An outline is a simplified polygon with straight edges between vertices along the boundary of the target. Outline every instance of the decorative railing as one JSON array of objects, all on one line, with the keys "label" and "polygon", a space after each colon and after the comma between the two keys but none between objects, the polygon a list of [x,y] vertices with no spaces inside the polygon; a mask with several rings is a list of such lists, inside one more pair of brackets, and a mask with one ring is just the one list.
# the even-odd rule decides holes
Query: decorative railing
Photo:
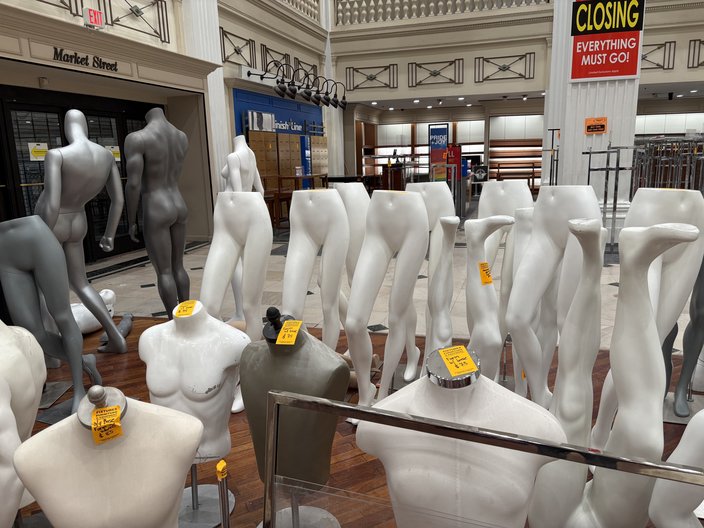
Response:
[{"label": "decorative railing", "polygon": [[336,25],[341,26],[369,23],[421,18],[446,15],[459,15],[468,13],[549,4],[551,0],[335,0],[335,17]]},{"label": "decorative railing", "polygon": [[286,4],[305,16],[317,22],[320,22],[320,0],[279,0],[279,2]]}]

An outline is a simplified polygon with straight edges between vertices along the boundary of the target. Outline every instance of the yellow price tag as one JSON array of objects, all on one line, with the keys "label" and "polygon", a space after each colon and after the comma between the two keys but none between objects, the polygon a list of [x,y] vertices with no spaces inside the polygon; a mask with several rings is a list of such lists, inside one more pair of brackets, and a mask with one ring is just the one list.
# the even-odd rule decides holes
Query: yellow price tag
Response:
[{"label": "yellow price tag", "polygon": [[116,438],[122,436],[122,430],[120,422],[120,405],[110,406],[111,407],[95,408],[92,412],[92,434],[95,443],[99,445]]},{"label": "yellow price tag", "polygon": [[175,316],[178,317],[187,317],[192,315],[196,305],[197,301],[195,300],[189,300],[183,302],[178,305]]},{"label": "yellow price tag", "polygon": [[303,321],[297,320],[286,320],[283,324],[281,329],[278,335],[276,343],[278,345],[293,345],[295,342],[301,326]]},{"label": "yellow price tag", "polygon": [[464,345],[460,345],[438,350],[439,353],[450,373],[454,377],[469,374],[476,372],[478,368]]},{"label": "yellow price tag", "polygon": [[522,370],[521,375],[522,380],[525,380],[526,378],[526,374],[524,370]]},{"label": "yellow price tag", "polygon": [[490,267],[488,262],[479,262],[478,264],[481,281],[482,285],[488,285],[493,283],[493,279],[492,279]]},{"label": "yellow price tag", "polygon": [[219,482],[227,477],[227,464],[224,460],[220,460],[216,465],[216,475]]}]

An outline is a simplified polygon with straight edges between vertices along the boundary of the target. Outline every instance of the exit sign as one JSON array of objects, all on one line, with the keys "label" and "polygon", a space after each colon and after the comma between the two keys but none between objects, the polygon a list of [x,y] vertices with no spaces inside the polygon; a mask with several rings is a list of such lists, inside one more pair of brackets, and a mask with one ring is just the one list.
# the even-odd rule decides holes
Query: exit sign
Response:
[{"label": "exit sign", "polygon": [[89,8],[83,8],[83,15],[84,25],[92,29],[103,29],[105,26],[105,18],[103,12],[95,9]]}]

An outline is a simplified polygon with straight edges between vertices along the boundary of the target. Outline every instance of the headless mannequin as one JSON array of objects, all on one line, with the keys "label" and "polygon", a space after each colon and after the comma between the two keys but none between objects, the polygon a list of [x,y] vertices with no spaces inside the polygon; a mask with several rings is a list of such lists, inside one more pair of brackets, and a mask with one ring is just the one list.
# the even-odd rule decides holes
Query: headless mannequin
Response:
[{"label": "headless mannequin", "polygon": [[323,342],[332,349],[336,349],[340,331],[339,296],[342,272],[349,242],[349,228],[344,205],[340,196],[335,189],[294,191],[291,202],[290,217],[290,238],[284,272],[282,306],[284,313],[292,315],[296,319],[302,319],[306,297],[316,258],[322,246],[322,253],[320,265],[320,286],[323,314]]},{"label": "headless mannequin", "polygon": [[514,219],[510,216],[492,216],[481,219],[473,220],[466,220],[465,226],[467,266],[466,303],[467,320],[471,346],[477,353],[480,359],[484,375],[490,379],[494,380],[498,379],[500,360],[504,342],[504,337],[500,334],[499,321],[499,303],[493,282],[488,284],[483,283],[479,268],[480,263],[487,262],[487,256],[485,252],[485,243],[489,236],[508,225],[513,225]]},{"label": "headless mannequin", "polygon": [[367,216],[366,233],[352,284],[345,327],[351,356],[358,379],[359,391],[359,405],[370,405],[374,397],[375,388],[370,381],[372,346],[367,327],[376,297],[382,285],[386,271],[393,255],[397,254],[394,278],[389,301],[389,331],[385,348],[385,360],[379,392],[380,400],[387,396],[393,375],[402,354],[409,328],[415,328],[415,320],[409,320],[408,307],[412,302],[413,292],[428,244],[428,219],[424,202],[419,192],[375,191],[372,196]]},{"label": "headless mannequin", "polygon": [[[83,339],[70,308],[68,278],[65,259],[61,247],[56,238],[39,216],[33,215],[0,223],[0,280],[6,297],[11,318],[16,325],[26,329],[33,334],[47,356],[67,361],[70,367],[74,393],[73,397],[72,412],[76,411],[84,393],[82,369],[86,369],[93,384],[100,383],[100,376],[96,368],[95,358],[92,354],[82,355]],[[43,295],[49,313],[55,322],[60,334],[48,331],[43,324],[40,299]]]},{"label": "headless mannequin", "polygon": [[[701,528],[701,523],[693,512],[704,501],[704,491],[701,486],[659,479],[655,483],[649,507],[649,517],[657,528]],[[700,411],[689,421],[677,447],[668,459],[668,463],[700,467],[704,466],[704,452],[701,448],[704,437],[704,412]]]},{"label": "headless mannequin", "polygon": [[230,410],[233,402],[237,368],[242,351],[249,342],[246,334],[210,316],[200,302],[196,302],[191,315],[178,316],[175,309],[174,320],[146,329],[139,340],[139,356],[147,365],[146,379],[152,403],[190,414],[200,420],[204,426],[204,432],[195,457],[200,462],[226,456],[231,447],[229,424]]},{"label": "headless mannequin", "polygon": [[[603,263],[602,240],[606,235],[606,230],[597,219],[569,220],[569,230],[579,241],[583,254],[582,273],[573,301],[564,323],[558,351],[559,360],[554,394],[549,411],[556,416],[566,434],[568,443],[583,446],[588,444],[593,406],[592,370],[599,349],[601,326],[601,299],[600,280]],[[588,466],[564,461],[555,461],[543,466],[537,477],[529,517],[531,526],[563,528],[572,512],[580,503],[587,478]]]},{"label": "headless mannequin", "polygon": [[[659,255],[679,244],[696,240],[700,234],[697,228],[687,224],[659,224],[648,227],[628,227],[621,230],[619,238],[620,274],[620,287],[610,353],[610,360],[615,389],[618,396],[619,408],[605,450],[616,455],[642,458],[653,461],[661,459],[663,446],[663,396],[665,389],[665,369],[662,361],[656,320],[650,298],[647,278],[650,265]],[[566,525],[572,527],[597,527],[601,528],[644,527],[648,519],[648,507],[655,479],[597,467],[592,482],[587,484],[582,502],[572,515]]]},{"label": "headless mannequin", "polygon": [[[281,327],[280,314],[276,308],[268,308],[267,313],[268,322],[264,329],[265,340],[253,342],[246,347],[242,355],[242,392],[246,407],[260,478],[265,480],[267,393],[271,390],[282,390],[341,401],[346,394],[349,378],[349,369],[343,359],[331,349],[301,329],[293,345],[277,345],[276,340]],[[282,409],[279,426],[279,454],[277,462],[277,475],[322,485],[329,479],[331,448],[338,418],[332,415],[295,409]]]},{"label": "headless mannequin", "polygon": [[[677,246],[653,261],[648,271],[648,284],[650,295],[650,301],[654,311],[660,346],[662,345],[678,319],[693,288],[704,251],[704,234],[695,243]],[[692,224],[704,233],[704,198],[699,191],[640,188],[635,194],[624,223],[624,227],[635,227],[648,226],[666,222],[682,222]],[[612,377],[610,372],[604,380],[597,419],[592,434],[592,446],[600,449],[605,445],[618,405]],[[663,347],[665,355],[665,391],[669,386],[671,367],[671,348]],[[682,385],[678,387],[680,407],[679,412],[685,413],[686,405],[686,390],[689,380],[684,378]]]},{"label": "headless mannequin", "polygon": [[61,244],[65,257],[70,287],[107,332],[109,339],[107,344],[99,349],[103,352],[125,353],[127,349],[125,338],[118,330],[100,296],[90,285],[86,275],[83,243],[88,227],[84,206],[106,188],[111,201],[105,233],[100,242],[101,250],[108,252],[113,251],[115,235],[123,209],[124,199],[120,174],[112,154],[105,148],[89,140],[87,123],[84,114],[78,110],[69,110],[65,117],[65,133],[70,145],[46,152],[44,189],[37,202],[35,211],[47,224]]},{"label": "headless mannequin", "polygon": [[440,250],[441,257],[429,285],[428,298],[428,309],[432,315],[430,320],[431,326],[427,331],[426,340],[432,350],[450,346],[452,342],[452,330],[451,305],[453,290],[453,255],[457,230],[460,219],[454,215],[440,218],[440,225],[443,236]]},{"label": "headless mannequin", "polygon": [[130,235],[133,241],[137,241],[137,212],[141,194],[143,216],[144,220],[143,231],[147,253],[156,272],[159,294],[169,317],[178,303],[189,298],[190,280],[183,266],[188,210],[178,187],[178,182],[188,146],[187,136],[168,122],[161,108],[152,108],[145,116],[147,124],[144,129],[131,133],[125,138],[125,150],[127,175],[126,198]]},{"label": "headless mannequin", "polygon": [[158,528],[176,528],[181,496],[187,472],[197,448],[204,426],[196,419],[181,412],[127,398],[127,407],[121,419],[123,435],[98,446],[94,443],[91,432],[74,416],[65,419],[37,434],[21,445],[15,453],[14,464],[22,481],[35,498],[54,528],[94,528],[100,526]]},{"label": "headless mannequin", "polygon": [[[379,458],[384,466],[397,525],[404,528],[417,528],[431,526],[436,528],[455,527],[468,521],[490,524],[494,526],[523,528],[536,473],[549,460],[542,457],[396,428],[361,421],[358,427],[356,441],[361,450]],[[537,437],[556,442],[563,442],[565,437],[557,420],[544,409],[476,373],[475,381],[455,389],[436,385],[430,378],[424,376],[376,404],[375,408],[507,432]],[[431,366],[427,370],[445,380],[458,382],[462,378],[452,378],[445,367],[444,373]],[[435,351],[429,355],[427,365],[434,365],[439,354]]]},{"label": "headless mannequin", "polygon": [[540,342],[531,324],[537,312],[541,299],[554,281],[557,270],[561,269],[559,283],[557,324],[551,325],[559,329],[572,299],[579,278],[581,257],[576,239],[569,240],[568,220],[572,218],[601,218],[601,212],[592,186],[542,186],[535,207],[533,232],[528,247],[515,276],[506,314],[507,326],[526,374],[532,400],[544,407],[548,407],[551,396],[547,386],[549,363],[544,360]]},{"label": "headless mannequin", "polygon": [[[234,151],[227,156],[226,163],[221,172],[222,177],[225,183],[225,191],[238,192],[248,192],[253,190],[264,195],[264,190],[261,178],[257,167],[255,154],[247,145],[245,136],[241,135],[234,138]],[[242,261],[238,260],[231,283],[235,300],[235,309],[234,320],[241,320],[245,319],[243,308],[242,285]]]},{"label": "headless mannequin", "polygon": [[42,350],[35,338],[25,329],[18,327],[9,327],[0,321],[0,345],[2,349],[0,356],[0,488],[3,498],[0,502],[0,527],[10,527],[21,504],[24,487],[16,473],[12,461],[13,455],[18,446],[30,437],[41,398],[43,385],[46,379],[46,371]]}]

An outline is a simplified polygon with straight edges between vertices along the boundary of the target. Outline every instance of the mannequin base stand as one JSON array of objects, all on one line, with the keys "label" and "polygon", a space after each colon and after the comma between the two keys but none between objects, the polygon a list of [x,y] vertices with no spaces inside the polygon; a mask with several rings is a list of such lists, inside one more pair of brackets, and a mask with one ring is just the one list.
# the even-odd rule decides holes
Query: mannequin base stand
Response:
[{"label": "mannequin base stand", "polygon": [[37,421],[50,425],[53,425],[71,415],[72,405],[72,398],[65,401],[41,412],[37,416]]},{"label": "mannequin base stand", "polygon": [[411,383],[420,377],[420,374],[423,369],[417,368],[418,374],[413,380],[409,381],[405,381],[404,374],[406,367],[406,363],[400,363],[397,367],[394,373],[392,380],[391,388],[389,392],[392,393],[397,391]]},{"label": "mannequin base stand", "polygon": [[[298,498],[296,493],[291,493],[291,507],[277,511],[273,525],[277,528],[340,528],[341,525],[333,515],[327,511],[317,507],[303,506],[299,505]],[[256,528],[262,528],[263,523],[260,523]]]},{"label": "mannequin base stand", "polygon": [[704,409],[704,395],[692,394],[688,401],[691,415],[684,417],[677,416],[674,412],[674,392],[668,392],[664,402],[663,421],[667,423],[682,424],[687,424],[694,415],[701,410]]},{"label": "mannequin base stand", "polygon": [[68,381],[57,381],[55,382],[47,382],[41,398],[39,406],[39,410],[47,409],[53,405],[68,389],[72,387],[72,382]]},{"label": "mannequin base stand", "polygon": [[23,518],[18,515],[12,527],[13,528],[52,528],[52,526],[44,514],[42,512]]},{"label": "mannequin base stand", "polygon": [[[178,522],[179,528],[213,528],[221,525],[222,520],[221,513],[221,508],[218,485],[214,484],[210,485],[198,485],[197,480],[197,467],[194,463],[191,468],[192,487],[185,488],[183,492]],[[235,506],[235,498],[233,493],[228,490],[229,513],[231,514]]]}]

